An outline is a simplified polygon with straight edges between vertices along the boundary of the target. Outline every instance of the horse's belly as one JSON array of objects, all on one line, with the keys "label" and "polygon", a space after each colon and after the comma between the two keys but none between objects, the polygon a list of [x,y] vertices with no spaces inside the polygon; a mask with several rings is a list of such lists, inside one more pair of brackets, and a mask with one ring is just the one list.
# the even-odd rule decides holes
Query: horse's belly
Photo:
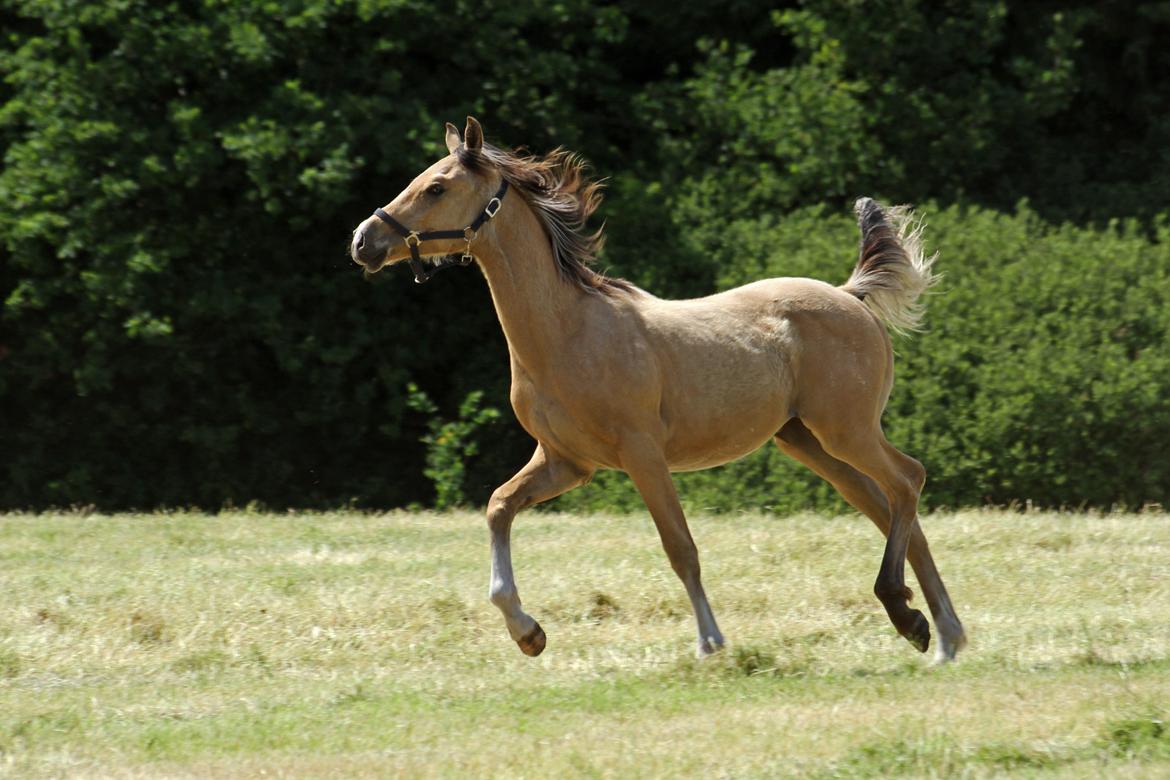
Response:
[{"label": "horse's belly", "polygon": [[786,383],[774,381],[746,388],[742,384],[738,388],[724,387],[712,395],[703,392],[707,399],[700,403],[698,398],[693,397],[664,408],[669,434],[665,443],[666,456],[672,470],[681,471],[714,467],[748,455],[770,440],[791,416]]},{"label": "horse's belly", "polygon": [[685,434],[675,436],[667,443],[666,454],[671,471],[688,471],[705,469],[725,464],[750,454],[773,438],[789,417],[786,412],[755,415],[751,421],[743,420],[734,422],[737,427],[731,427],[733,421],[728,421],[728,427],[689,431]]},{"label": "horse's belly", "polygon": [[750,454],[771,439],[791,416],[792,373],[783,355],[756,352],[741,355],[733,364],[719,367],[718,371],[694,372],[674,386],[663,404],[663,418],[669,432],[665,448],[668,462],[673,470],[695,470],[717,466]]}]

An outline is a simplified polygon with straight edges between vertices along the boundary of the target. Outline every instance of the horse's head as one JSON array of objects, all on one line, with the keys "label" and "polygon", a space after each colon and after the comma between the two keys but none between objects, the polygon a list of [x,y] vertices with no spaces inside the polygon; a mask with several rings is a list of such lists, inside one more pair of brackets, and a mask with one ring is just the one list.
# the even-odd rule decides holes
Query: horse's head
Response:
[{"label": "horse's head", "polygon": [[414,256],[416,280],[424,281],[428,276],[417,263],[417,257],[431,258],[463,252],[466,263],[470,261],[471,242],[476,232],[500,207],[502,177],[492,169],[470,167],[461,162],[459,152],[476,153],[483,149],[483,131],[476,118],[468,117],[462,139],[455,125],[446,124],[446,145],[450,153],[417,176],[399,195],[360,224],[353,232],[350,249],[352,259],[371,273]]}]

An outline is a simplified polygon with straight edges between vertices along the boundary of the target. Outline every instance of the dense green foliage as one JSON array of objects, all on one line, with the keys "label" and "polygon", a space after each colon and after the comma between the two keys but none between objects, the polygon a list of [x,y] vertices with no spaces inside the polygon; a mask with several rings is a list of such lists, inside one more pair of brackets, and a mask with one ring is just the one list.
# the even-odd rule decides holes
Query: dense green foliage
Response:
[{"label": "dense green foliage", "polygon": [[460,506],[465,502],[464,485],[467,460],[478,454],[479,444],[475,437],[480,429],[501,417],[499,411],[493,407],[481,408],[483,391],[472,391],[460,405],[457,419],[446,421],[439,416],[439,409],[429,397],[411,382],[407,387],[409,408],[429,416],[428,431],[420,440],[427,448],[426,465],[422,472],[435,486],[434,508],[442,510]]},{"label": "dense green foliage", "polygon": [[[70,0],[4,1],[0,47],[0,301],[0,507],[94,504],[107,507],[264,502],[274,506],[433,503],[437,492],[424,473],[434,437],[476,390],[487,407],[506,407],[506,348],[479,277],[452,273],[421,289],[393,272],[365,285],[344,253],[350,229],[442,151],[442,122],[475,112],[500,143],[579,149],[610,182],[606,266],[663,296],[697,295],[769,273],[845,279],[856,240],[847,205],[862,192],[894,201],[928,202],[946,290],[930,302],[929,334],[899,344],[900,376],[887,418],[891,437],[927,464],[934,503],[1136,504],[1170,500],[1166,226],[1159,214],[1170,186],[1170,51],[1170,8],[1161,3],[1128,7],[1070,2],[808,2],[785,11],[757,2],[500,4],[406,0],[318,0],[83,3]],[[836,501],[825,487],[770,452],[722,471],[682,478],[684,493],[705,506],[802,506]],[[478,502],[526,461],[532,443],[515,424],[500,422],[461,433],[462,485],[443,495]],[[606,479],[568,502],[627,502],[623,480]],[[410,381],[435,400],[433,413],[408,404]]]}]

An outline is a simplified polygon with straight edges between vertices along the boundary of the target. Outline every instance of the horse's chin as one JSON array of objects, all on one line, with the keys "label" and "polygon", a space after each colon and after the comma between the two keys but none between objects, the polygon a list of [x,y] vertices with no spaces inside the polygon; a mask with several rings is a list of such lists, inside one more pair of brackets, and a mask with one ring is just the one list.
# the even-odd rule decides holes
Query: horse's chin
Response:
[{"label": "horse's chin", "polygon": [[370,263],[359,261],[358,264],[363,268],[363,277],[370,278],[393,263],[385,256],[380,260]]},{"label": "horse's chin", "polygon": [[[362,269],[363,278],[367,280],[389,267],[399,265],[408,261],[407,257],[391,259],[389,253],[380,260],[368,263],[360,260],[356,261]],[[440,266],[445,259],[459,256],[457,254],[445,253],[447,254],[432,254],[422,255],[420,259],[425,266],[434,267]]]}]

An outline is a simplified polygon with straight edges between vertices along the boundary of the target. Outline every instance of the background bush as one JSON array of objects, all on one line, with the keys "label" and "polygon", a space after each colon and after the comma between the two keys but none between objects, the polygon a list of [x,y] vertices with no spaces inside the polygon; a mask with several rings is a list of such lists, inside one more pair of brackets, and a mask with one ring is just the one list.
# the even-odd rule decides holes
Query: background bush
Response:
[{"label": "background bush", "polygon": [[[1165,192],[1170,191],[1170,94],[1161,88],[1170,72],[1170,14],[1158,4],[1118,7],[1075,3],[808,2],[786,10],[755,2],[506,4],[389,0],[84,3],[42,0],[0,3],[0,144],[5,164],[0,176],[0,507],[221,505],[257,500],[272,506],[390,506],[436,501],[424,443],[478,391],[484,408],[506,408],[507,350],[479,275],[453,273],[421,288],[393,271],[366,285],[345,254],[349,230],[442,152],[442,122],[475,112],[497,142],[543,150],[560,143],[583,152],[609,181],[607,267],[664,296],[697,296],[767,274],[809,275],[840,283],[853,265],[857,234],[847,209],[857,194],[926,204],[945,288],[929,302],[928,333],[897,345],[899,377],[886,419],[891,439],[927,463],[929,502],[1108,506],[1170,500]],[[710,508],[833,506],[837,499],[815,478],[768,449],[740,464],[679,479],[688,501]],[[532,443],[505,412],[504,421],[468,430],[459,496],[478,503],[527,460]],[[623,476],[562,498],[559,505],[636,505]],[[412,381],[435,402],[431,413],[407,402]]]}]

